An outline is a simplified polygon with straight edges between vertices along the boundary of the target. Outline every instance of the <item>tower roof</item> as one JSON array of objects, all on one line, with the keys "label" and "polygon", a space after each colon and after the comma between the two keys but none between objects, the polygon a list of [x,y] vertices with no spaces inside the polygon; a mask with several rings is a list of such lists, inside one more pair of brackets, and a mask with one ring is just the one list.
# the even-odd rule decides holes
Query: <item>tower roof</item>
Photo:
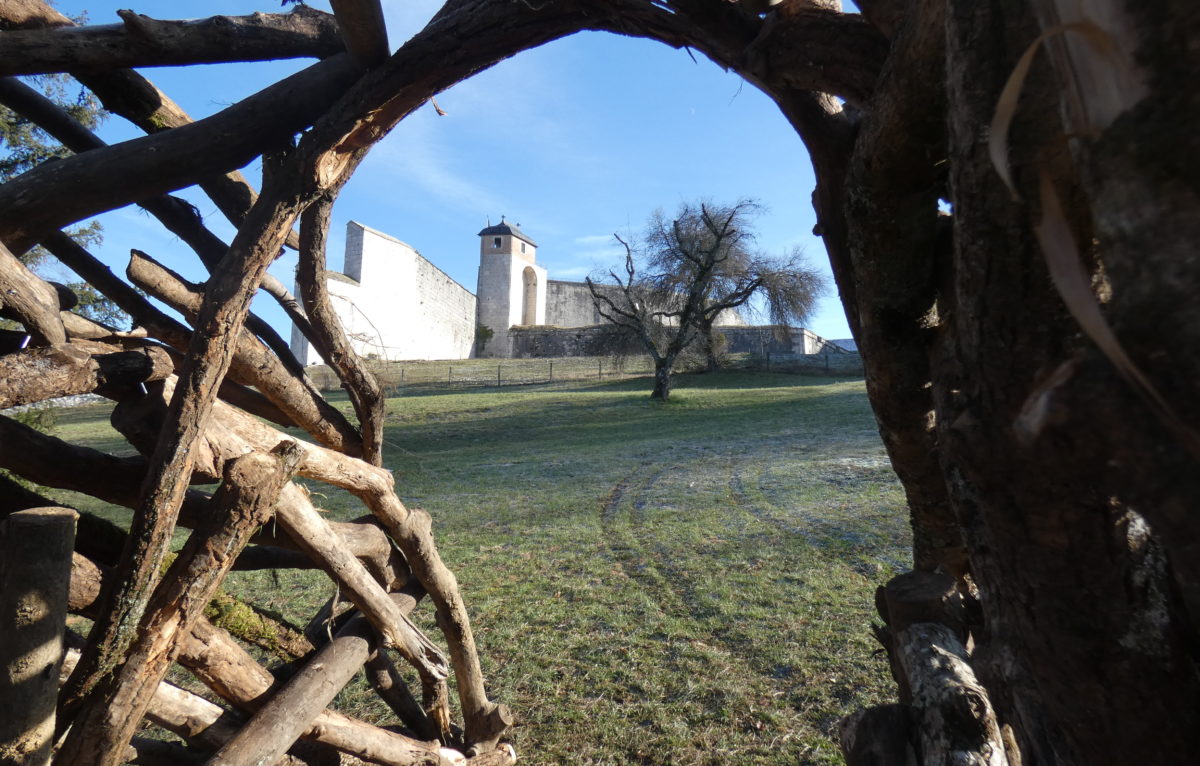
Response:
[{"label": "tower roof", "polygon": [[537,243],[526,235],[515,225],[508,223],[503,218],[499,224],[486,227],[479,232],[477,236],[502,235],[511,235],[537,248]]}]

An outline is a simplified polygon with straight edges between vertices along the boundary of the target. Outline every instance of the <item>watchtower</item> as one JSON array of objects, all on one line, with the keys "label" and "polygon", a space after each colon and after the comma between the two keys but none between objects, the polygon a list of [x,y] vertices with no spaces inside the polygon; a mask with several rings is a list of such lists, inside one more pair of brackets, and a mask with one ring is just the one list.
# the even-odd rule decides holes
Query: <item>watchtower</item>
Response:
[{"label": "watchtower", "polygon": [[511,343],[508,331],[514,325],[545,325],[547,270],[535,264],[537,244],[515,225],[508,223],[503,217],[499,224],[488,226],[480,231],[480,262],[476,295],[477,299],[477,322],[491,330],[494,335],[479,352],[479,356],[496,357],[511,357]]}]

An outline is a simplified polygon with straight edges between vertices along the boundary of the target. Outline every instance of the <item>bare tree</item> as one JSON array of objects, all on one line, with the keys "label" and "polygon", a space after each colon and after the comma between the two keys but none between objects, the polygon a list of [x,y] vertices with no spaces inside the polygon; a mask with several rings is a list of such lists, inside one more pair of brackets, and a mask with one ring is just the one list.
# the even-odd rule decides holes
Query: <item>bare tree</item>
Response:
[{"label": "bare tree", "polygon": [[719,220],[729,215],[732,224],[714,253],[716,264],[701,295],[700,307],[696,315],[698,333],[695,340],[702,347],[708,370],[718,370],[720,337],[715,328],[735,310],[744,316],[757,316],[766,319],[784,340],[788,337],[791,324],[806,321],[826,287],[822,275],[807,264],[801,249],[797,247],[786,257],[778,258],[757,250],[750,224],[763,208],[757,201],[742,200],[731,206],[716,206],[706,203],[684,205],[669,223],[659,212],[653,217],[648,237],[648,264],[657,287],[665,293],[688,294],[701,277],[696,260],[685,253],[705,253],[717,237]]},{"label": "bare tree", "polygon": [[750,223],[761,207],[756,201],[742,200],[728,206],[704,202],[683,205],[671,220],[658,211],[652,216],[643,236],[631,244],[616,236],[626,251],[623,277],[610,270],[611,283],[598,284],[589,278],[587,282],[598,312],[608,321],[625,328],[639,338],[655,363],[655,380],[652,398],[669,399],[671,377],[680,355],[694,343],[701,345],[710,371],[719,367],[717,325],[732,311],[746,306],[755,295],[762,297],[766,313],[777,326],[807,318],[824,287],[820,274],[805,266],[798,250],[782,261],[756,251]]}]

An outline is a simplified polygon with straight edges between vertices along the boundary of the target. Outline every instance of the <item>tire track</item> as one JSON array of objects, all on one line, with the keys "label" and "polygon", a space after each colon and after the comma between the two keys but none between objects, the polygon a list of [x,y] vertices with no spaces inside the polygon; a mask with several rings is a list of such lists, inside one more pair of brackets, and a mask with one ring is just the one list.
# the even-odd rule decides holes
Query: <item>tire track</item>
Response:
[{"label": "tire track", "polygon": [[[780,507],[771,496],[771,491],[761,488],[761,473],[756,493],[748,490],[745,471],[734,465],[735,459],[731,459],[730,492],[737,504],[755,518],[787,535],[800,536],[819,553],[841,562],[868,579],[876,575],[881,557],[875,550],[886,546],[878,530],[869,527],[870,521],[862,516],[840,519],[827,517],[801,508],[798,501],[790,507]],[[871,479],[860,471],[849,470],[844,462],[815,463],[810,466],[811,474],[792,482],[793,489],[808,485],[831,484],[840,488]],[[907,568],[908,562],[887,560],[900,568]]]},{"label": "tire track", "polygon": [[[669,471],[683,472],[685,465],[658,466],[656,470],[649,470],[652,464],[648,462],[639,466],[616,485],[603,506],[601,519],[609,548],[628,578],[642,588],[664,615],[687,618],[694,623],[699,642],[710,650],[714,661],[733,672],[760,679],[773,686],[779,680],[767,667],[768,663],[755,644],[739,633],[737,619],[731,620],[718,607],[714,597],[698,586],[675,561],[676,554],[662,541],[647,543],[654,535],[637,533],[647,528],[645,509],[653,499],[648,495]],[[695,464],[685,467],[695,472]]]}]

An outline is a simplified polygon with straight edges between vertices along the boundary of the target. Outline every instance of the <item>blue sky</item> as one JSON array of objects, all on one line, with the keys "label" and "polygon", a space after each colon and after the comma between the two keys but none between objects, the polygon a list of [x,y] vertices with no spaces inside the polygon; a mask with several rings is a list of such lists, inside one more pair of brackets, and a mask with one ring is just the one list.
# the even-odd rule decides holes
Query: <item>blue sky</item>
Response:
[{"label": "blue sky", "polygon": [[[539,244],[538,261],[557,279],[578,279],[619,262],[612,234],[639,230],[656,207],[670,212],[684,202],[706,199],[722,202],[750,196],[763,202],[768,210],[758,219],[759,247],[780,255],[799,244],[813,265],[829,274],[823,246],[813,235],[812,172],[805,148],[774,105],[756,89],[704,59],[651,42],[587,32],[512,58],[437,97],[447,115],[441,118],[427,105],[402,123],[373,150],[336,203],[330,241],[329,266],[341,268],[345,222],[353,219],[406,241],[471,291],[475,291],[479,229],[505,215]],[[312,62],[296,61],[147,69],[142,72],[198,120]],[[142,249],[196,281],[205,275],[191,251],[147,215],[132,207],[102,216],[106,239],[96,253],[122,273],[131,248]],[[280,11],[278,0],[187,1],[135,3],[133,10],[162,19]],[[383,0],[393,50],[417,32],[441,4],[433,0]],[[851,337],[830,279],[830,291],[807,326],[827,339]],[[116,11],[129,3],[63,2],[56,5],[71,16],[86,10],[92,24],[117,23]],[[213,204],[200,194],[186,192],[215,231],[228,240],[233,232]],[[141,135],[117,117],[100,128],[105,141],[116,142]],[[253,308],[287,335],[287,321],[267,297],[259,296]],[[295,254],[289,251],[270,270],[287,284],[294,281]],[[257,162],[244,169],[256,186],[261,173]],[[328,11],[327,2],[308,3]]]}]

